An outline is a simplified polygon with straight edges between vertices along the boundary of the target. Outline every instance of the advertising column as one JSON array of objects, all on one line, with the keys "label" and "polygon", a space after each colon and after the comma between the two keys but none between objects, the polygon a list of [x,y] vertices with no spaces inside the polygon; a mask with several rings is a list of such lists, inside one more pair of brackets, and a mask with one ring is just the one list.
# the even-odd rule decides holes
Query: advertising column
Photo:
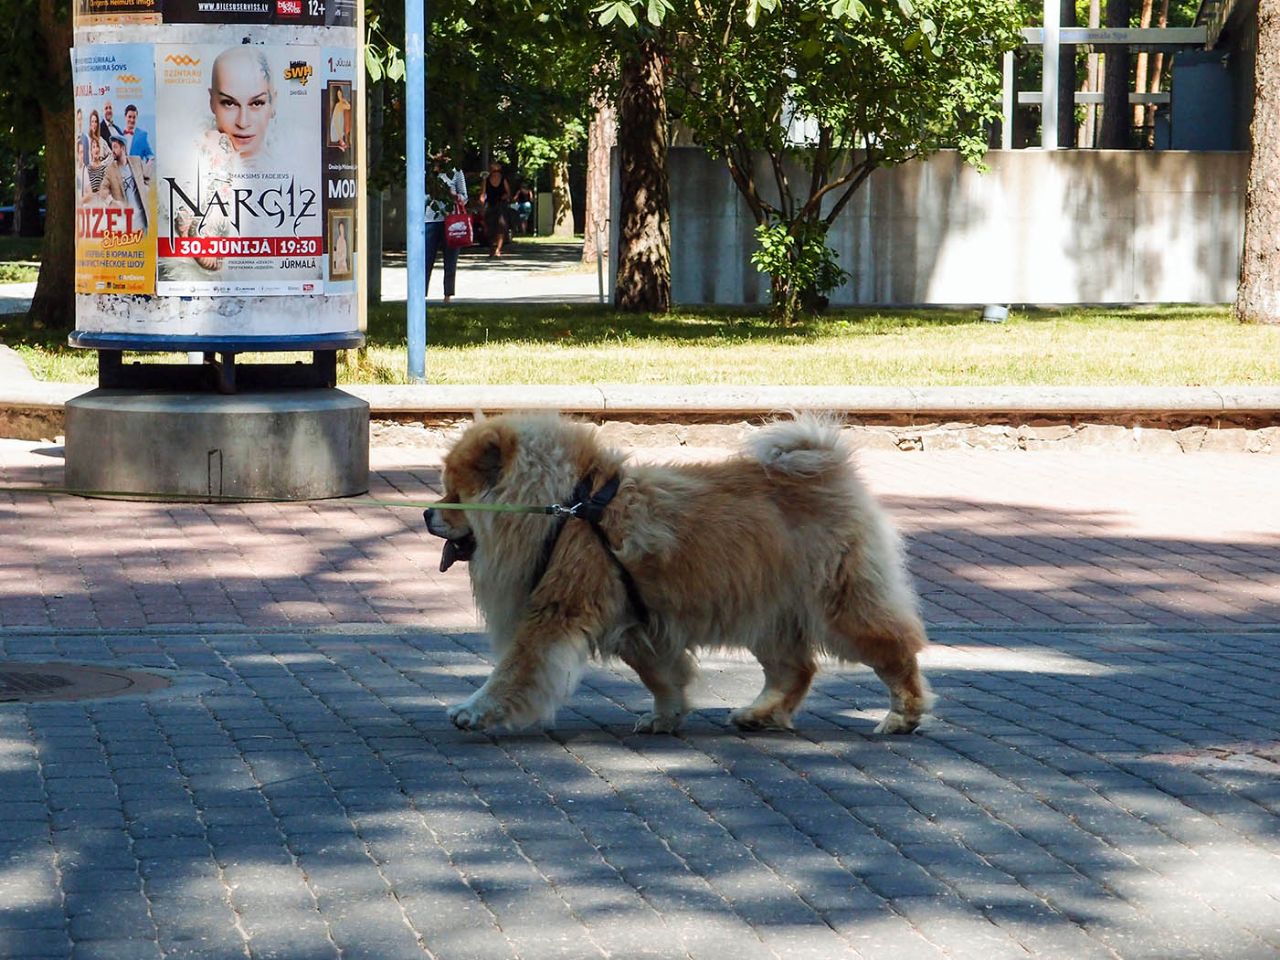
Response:
[{"label": "advertising column", "polygon": [[356,121],[360,82],[355,3],[348,0],[79,0],[73,54],[76,111],[76,254],[77,334],[123,334],[142,342],[205,337],[275,339],[296,346],[364,328],[358,305],[360,187]]}]

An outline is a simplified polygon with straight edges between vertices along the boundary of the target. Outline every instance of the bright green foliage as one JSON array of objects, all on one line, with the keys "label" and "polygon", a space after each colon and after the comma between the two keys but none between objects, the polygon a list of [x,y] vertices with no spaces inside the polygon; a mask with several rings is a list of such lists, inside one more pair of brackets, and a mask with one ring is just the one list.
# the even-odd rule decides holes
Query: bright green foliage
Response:
[{"label": "bright green foliage", "polygon": [[585,124],[579,118],[572,118],[566,122],[558,132],[550,136],[540,136],[533,134],[527,134],[519,138],[516,148],[520,170],[526,176],[536,176],[538,172],[556,162],[569,151],[577,147],[585,140],[587,133]]},{"label": "bright green foliage", "polygon": [[671,112],[692,129],[695,140],[724,161],[765,238],[782,226],[795,242],[773,246],[756,258],[757,265],[774,273],[775,310],[790,319],[797,303],[820,303],[819,288],[795,291],[794,282],[833,280],[835,272],[818,273],[812,248],[875,169],[922,157],[943,148],[957,148],[969,162],[979,163],[986,147],[986,124],[999,116],[1000,54],[1018,45],[1020,20],[1014,0],[885,0],[845,3],[836,13],[830,0],[773,0],[769,8],[760,2],[757,22],[751,27],[737,0],[698,0],[680,16],[680,41],[672,51],[675,84],[671,97]]},{"label": "bright green foliage", "polygon": [[[3,32],[0,36],[0,203],[15,203],[15,162],[20,156],[29,161],[43,154],[44,136],[41,109],[63,109],[70,101],[71,91],[59,89],[49,82],[49,54],[39,34],[39,8],[36,0],[9,0]],[[54,56],[66,56],[65,51],[55,51]]]},{"label": "bright green foliage", "polygon": [[393,82],[403,81],[405,75],[405,64],[401,50],[394,42],[387,38],[382,28],[381,16],[372,13],[367,20],[365,52],[366,72],[369,82],[376,83],[385,78]]},{"label": "bright green foliage", "polygon": [[[427,4],[427,139],[431,149],[450,147],[454,159],[460,162],[471,148],[489,148],[501,159],[526,167],[520,143],[528,136],[538,158],[538,143],[556,148],[579,138],[595,76],[593,69],[600,58],[600,37],[586,26],[592,20],[588,0],[433,0]],[[384,84],[384,174],[404,170],[403,11],[402,0],[375,0],[369,4],[366,67],[371,82]]]},{"label": "bright green foliage", "polygon": [[758,270],[771,274],[775,315],[788,326],[819,307],[827,294],[847,281],[849,274],[837,264],[837,255],[825,243],[826,228],[811,221],[799,221],[797,230],[789,229],[787,224],[777,221],[759,224],[755,231],[758,246],[751,258]]}]

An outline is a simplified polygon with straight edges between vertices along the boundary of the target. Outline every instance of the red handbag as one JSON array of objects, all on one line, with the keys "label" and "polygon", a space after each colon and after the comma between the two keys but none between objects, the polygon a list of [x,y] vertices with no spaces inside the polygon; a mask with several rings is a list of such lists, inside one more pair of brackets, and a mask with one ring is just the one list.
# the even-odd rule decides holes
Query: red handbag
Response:
[{"label": "red handbag", "polygon": [[458,203],[454,212],[447,215],[444,220],[444,229],[446,245],[451,248],[459,248],[473,245],[473,235],[471,218],[462,203]]}]

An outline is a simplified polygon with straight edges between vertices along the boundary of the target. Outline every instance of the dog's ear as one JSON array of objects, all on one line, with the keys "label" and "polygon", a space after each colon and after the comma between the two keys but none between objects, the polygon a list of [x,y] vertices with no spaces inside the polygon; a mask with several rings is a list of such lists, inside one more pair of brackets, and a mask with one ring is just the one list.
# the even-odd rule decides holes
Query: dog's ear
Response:
[{"label": "dog's ear", "polygon": [[516,447],[516,438],[514,432],[505,424],[495,421],[486,421],[477,439],[477,452],[473,462],[474,468],[483,480],[485,486],[492,487],[498,483],[507,463],[513,458]]}]

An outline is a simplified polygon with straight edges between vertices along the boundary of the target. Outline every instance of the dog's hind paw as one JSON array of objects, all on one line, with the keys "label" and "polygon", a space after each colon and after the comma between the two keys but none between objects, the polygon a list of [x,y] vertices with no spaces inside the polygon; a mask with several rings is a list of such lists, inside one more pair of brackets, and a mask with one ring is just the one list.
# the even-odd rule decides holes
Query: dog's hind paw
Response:
[{"label": "dog's hind paw", "polygon": [[639,717],[634,727],[634,733],[675,733],[681,725],[683,718],[683,714],[661,714],[653,712],[647,712]]},{"label": "dog's hind paw", "polygon": [[447,714],[453,724],[461,730],[484,730],[502,723],[507,719],[507,711],[502,703],[489,697],[481,689],[463,702],[448,709]]},{"label": "dog's hind paw", "polygon": [[753,707],[737,708],[729,713],[729,719],[740,731],[749,732],[769,730],[778,731],[790,731],[794,729],[791,714],[780,707],[763,710]]},{"label": "dog's hind paw", "polygon": [[874,729],[874,734],[906,734],[914,732],[919,727],[919,719],[910,719],[899,713],[891,711]]}]

